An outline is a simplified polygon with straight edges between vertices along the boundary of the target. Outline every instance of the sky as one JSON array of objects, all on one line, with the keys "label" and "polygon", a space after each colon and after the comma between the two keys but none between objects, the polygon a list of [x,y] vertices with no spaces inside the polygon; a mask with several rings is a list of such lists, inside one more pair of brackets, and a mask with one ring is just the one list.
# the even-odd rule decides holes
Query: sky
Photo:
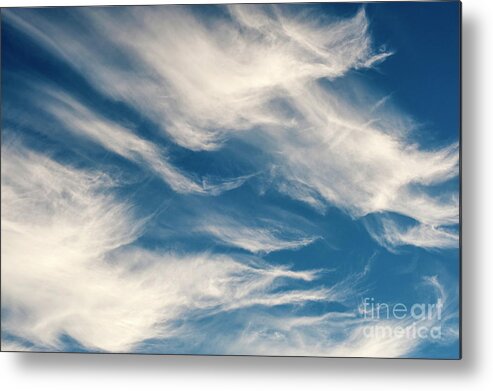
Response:
[{"label": "sky", "polygon": [[459,163],[460,99],[459,38],[460,6],[458,2],[166,6],[2,9],[2,141],[1,166],[2,350],[363,357],[459,358]]}]

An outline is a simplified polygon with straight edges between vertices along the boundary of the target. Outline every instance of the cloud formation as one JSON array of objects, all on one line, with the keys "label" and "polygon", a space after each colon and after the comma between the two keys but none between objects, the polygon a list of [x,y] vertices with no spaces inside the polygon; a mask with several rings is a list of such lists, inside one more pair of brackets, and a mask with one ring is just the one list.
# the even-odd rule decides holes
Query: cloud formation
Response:
[{"label": "cloud formation", "polygon": [[370,234],[383,246],[393,252],[397,247],[404,245],[412,245],[418,247],[430,249],[439,249],[454,248],[458,247],[459,237],[458,233],[450,230],[429,225],[418,224],[407,227],[403,225],[399,225],[389,218],[382,218],[379,227],[369,227]]},{"label": "cloud formation", "polygon": [[[52,75],[44,79],[38,68],[34,75],[15,75],[24,82],[19,90],[26,105],[26,120],[17,118],[10,135],[24,129],[25,122],[59,148],[79,139],[135,164],[144,175],[156,176],[172,188],[174,205],[157,215],[138,215],[134,203],[103,164],[82,168],[74,157],[39,152],[32,144],[2,139],[2,310],[2,329],[12,338],[1,343],[16,349],[64,350],[67,336],[86,350],[119,352],[142,350],[148,341],[192,340],[206,352],[241,354],[277,354],[392,357],[412,355],[425,341],[387,337],[369,338],[363,334],[367,324],[353,302],[371,288],[370,267],[355,273],[357,252],[323,254],[325,262],[339,265],[339,274],[327,277],[327,268],[303,269],[315,254],[311,250],[328,236],[327,227],[339,221],[326,211],[335,207],[349,220],[367,229],[371,243],[397,255],[400,245],[436,251],[458,247],[457,225],[459,220],[457,181],[459,158],[458,143],[424,148],[414,137],[420,126],[393,104],[393,93],[374,91],[355,80],[355,72],[370,72],[395,52],[372,41],[369,19],[364,8],[345,18],[274,5],[235,5],[216,7],[206,16],[199,8],[179,6],[64,9],[64,17],[54,17],[51,9],[10,9],[1,14],[6,23],[38,47],[43,54],[75,72],[88,85],[96,100],[84,99]],[[249,209],[263,202],[282,203],[288,197],[294,211],[264,216]],[[180,249],[163,233],[149,239],[145,232],[156,218],[185,243]],[[435,275],[424,280],[440,301],[451,295]],[[298,213],[307,206],[321,227],[311,230]],[[115,117],[96,104],[101,100],[119,106],[122,116]],[[223,315],[231,327],[207,325],[205,318]],[[408,327],[409,320],[379,321],[381,327]],[[457,315],[453,298],[446,308],[447,320]],[[455,341],[458,335],[451,326],[443,340]],[[207,250],[191,248],[199,236]],[[302,250],[302,268],[292,266]],[[146,124],[146,133],[139,131],[139,118]],[[144,204],[156,196],[147,192]],[[239,209],[231,214],[231,204]]]},{"label": "cloud formation", "polygon": [[[320,80],[346,76],[349,70],[372,67],[393,53],[383,48],[375,50],[369,32],[369,23],[363,8],[350,18],[330,21],[275,6],[233,6],[225,7],[225,17],[217,17],[206,23],[185,7],[170,7],[154,9],[135,7],[114,12],[104,9],[77,10],[78,22],[68,28],[64,23],[52,24],[40,13],[35,15],[8,13],[6,18],[78,70],[103,93],[117,100],[122,100],[151,118],[177,143],[192,150],[216,150],[229,138],[240,134],[270,155],[280,177],[277,186],[292,197],[323,210],[325,204],[336,205],[355,217],[377,212],[394,212],[402,214],[430,227],[458,223],[458,198],[455,193],[439,198],[427,194],[426,187],[454,178],[458,172],[458,145],[425,151],[408,139],[411,126],[390,111],[382,110],[381,99],[375,100],[370,107],[353,103],[333,87]],[[166,176],[178,189],[196,192],[204,191],[199,186],[160,162],[152,166]],[[104,54],[110,48],[114,52],[118,62]]]},{"label": "cloud formation", "polygon": [[241,248],[253,253],[258,253],[267,254],[271,252],[282,250],[295,250],[313,243],[318,237],[306,237],[291,228],[281,226],[270,221],[261,221],[254,225],[246,225],[227,217],[210,215],[205,218],[203,223],[196,228],[196,231],[209,234],[216,238],[220,242],[233,246]]},{"label": "cloud formation", "polygon": [[271,306],[317,300],[327,300],[329,292],[322,289],[290,290],[283,292],[270,292],[272,286],[286,279],[314,280],[318,275],[311,271],[291,271],[278,267],[240,262],[229,256],[214,254],[191,254],[181,255],[170,252],[150,252],[134,244],[146,222],[133,216],[131,206],[112,195],[112,181],[103,173],[85,171],[61,164],[48,157],[24,150],[20,147],[2,149],[2,308],[8,308],[8,315],[2,318],[3,331],[32,342],[36,349],[58,350],[63,347],[62,337],[67,334],[87,349],[118,352],[131,350],[133,346],[147,339],[173,336],[172,322],[185,317],[189,311],[200,309],[223,311],[255,305]]},{"label": "cloud formation", "polygon": [[399,320],[392,316],[388,317],[383,313],[380,318],[367,316],[358,311],[341,313],[334,312],[318,316],[292,316],[276,317],[268,315],[260,316],[249,324],[242,334],[229,349],[244,354],[305,355],[313,355],[331,357],[401,357],[406,356],[423,357],[419,355],[412,355],[419,347],[427,343],[442,345],[458,340],[458,332],[455,322],[449,321],[457,315],[451,304],[447,299],[447,292],[435,275],[423,278],[420,288],[430,287],[434,300],[432,306],[432,316],[418,316],[414,318],[409,316]]},{"label": "cloud formation", "polygon": [[[193,150],[216,150],[228,134],[261,126],[281,123],[285,120],[272,111],[271,102],[300,87],[307,81],[325,77],[334,78],[343,75],[352,68],[368,67],[384,59],[389,52],[373,53],[369,36],[367,20],[363,9],[355,17],[327,24],[308,17],[299,18],[276,7],[268,6],[229,6],[225,10],[229,17],[219,17],[207,24],[184,7],[149,8],[135,7],[115,11],[103,9],[77,9],[77,21],[68,26],[64,23],[53,24],[41,13],[7,13],[6,18],[84,74],[94,86],[115,99],[124,101],[151,117],[179,144]],[[118,62],[106,55],[108,49],[115,53]]]}]

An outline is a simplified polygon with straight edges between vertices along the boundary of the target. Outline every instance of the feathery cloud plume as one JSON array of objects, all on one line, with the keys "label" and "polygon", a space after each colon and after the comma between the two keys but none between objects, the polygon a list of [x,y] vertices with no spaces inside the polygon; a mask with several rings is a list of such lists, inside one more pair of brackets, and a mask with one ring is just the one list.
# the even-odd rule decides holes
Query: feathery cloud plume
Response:
[{"label": "feathery cloud plume", "polygon": [[[296,14],[283,7],[233,5],[224,8],[225,14],[205,21],[185,7],[146,8],[134,7],[112,12],[106,9],[77,10],[77,22],[69,26],[64,22],[50,23],[41,11],[35,14],[6,12],[6,20],[24,31],[80,72],[100,91],[113,99],[125,102],[150,118],[178,144],[192,150],[216,150],[233,137],[240,137],[267,153],[276,169],[279,190],[322,211],[327,204],[338,206],[355,218],[378,212],[395,212],[412,218],[429,228],[458,223],[458,197],[454,193],[440,197],[430,195],[425,188],[456,177],[458,170],[458,145],[452,145],[426,151],[408,139],[410,125],[398,111],[383,108],[378,98],[373,102],[361,102],[361,97],[347,97],[327,81],[348,76],[351,69],[371,68],[393,53],[383,48],[375,49],[369,31],[369,23],[363,7],[351,18],[328,19],[307,13]],[[178,189],[195,192],[205,191],[196,182],[160,163],[151,165],[166,176]]]},{"label": "feathery cloud plume", "polygon": [[32,342],[35,348],[57,350],[63,347],[62,337],[67,334],[88,350],[127,351],[147,338],[173,336],[174,330],[171,324],[178,319],[185,319],[187,312],[196,309],[220,311],[255,305],[271,306],[283,304],[326,299],[329,292],[322,290],[288,290],[282,293],[270,292],[274,282],[289,279],[314,280],[317,272],[305,271],[296,272],[277,267],[248,264],[219,254],[196,254],[180,255],[169,252],[151,252],[138,247],[135,243],[145,223],[135,217],[130,206],[113,195],[111,189],[114,184],[104,173],[85,171],[61,164],[48,157],[13,146],[2,149],[2,307],[5,311],[2,321],[2,331]]}]

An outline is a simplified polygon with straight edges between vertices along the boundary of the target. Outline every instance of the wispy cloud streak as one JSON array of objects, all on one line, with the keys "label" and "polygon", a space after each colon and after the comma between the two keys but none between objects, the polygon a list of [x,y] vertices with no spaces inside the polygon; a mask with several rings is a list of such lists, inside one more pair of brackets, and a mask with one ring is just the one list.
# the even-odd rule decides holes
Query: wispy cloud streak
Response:
[{"label": "wispy cloud streak", "polygon": [[[332,313],[316,316],[290,316],[276,317],[262,314],[254,321],[250,322],[241,335],[229,349],[246,354],[311,355],[342,357],[422,357],[414,352],[425,343],[433,343],[438,345],[450,343],[457,340],[458,334],[454,324],[448,321],[458,315],[447,299],[447,292],[436,276],[423,278],[422,287],[431,286],[435,306],[440,304],[441,314],[428,318],[416,319],[409,317],[401,319],[383,317],[379,319],[366,318],[356,310],[343,313]],[[412,333],[413,327],[427,331],[421,338]],[[428,332],[433,329],[441,331],[434,336]]]},{"label": "wispy cloud streak", "polygon": [[294,250],[309,245],[315,241],[318,237],[308,237],[299,232],[293,230],[293,228],[280,226],[271,221],[260,221],[252,225],[245,224],[226,217],[216,216],[206,216],[205,222],[195,228],[196,231],[209,234],[216,238],[220,242],[241,248],[253,253],[260,253],[267,254],[271,252],[282,250]]},{"label": "wispy cloud streak", "polygon": [[369,232],[381,245],[387,248],[391,251],[395,251],[397,247],[405,245],[411,245],[423,248],[434,249],[457,248],[459,244],[459,233],[452,230],[428,225],[419,224],[410,226],[404,226],[396,224],[393,220],[387,218],[383,218],[378,227],[372,226],[369,227]]},{"label": "wispy cloud streak", "polygon": [[51,115],[63,125],[65,131],[90,140],[105,149],[148,169],[156,174],[174,190],[179,193],[189,193],[219,196],[222,192],[232,190],[240,186],[252,176],[245,176],[229,179],[220,179],[212,181],[205,178],[201,181],[184,172],[172,164],[166,150],[157,144],[140,137],[131,128],[123,126],[116,122],[107,118],[88,107],[65,92],[45,84],[36,84],[35,103],[40,109]]}]

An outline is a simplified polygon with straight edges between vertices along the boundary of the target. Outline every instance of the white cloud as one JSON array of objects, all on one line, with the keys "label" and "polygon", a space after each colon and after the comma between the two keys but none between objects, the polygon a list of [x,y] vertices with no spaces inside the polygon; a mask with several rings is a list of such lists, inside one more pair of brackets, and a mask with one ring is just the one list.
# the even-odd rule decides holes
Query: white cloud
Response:
[{"label": "white cloud", "polygon": [[[321,80],[347,76],[351,69],[368,68],[384,60],[392,52],[374,49],[369,32],[369,23],[363,8],[349,19],[325,19],[309,14],[296,14],[285,8],[274,6],[235,6],[226,7],[231,19],[217,16],[206,23],[183,7],[146,8],[135,7],[116,13],[103,9],[77,10],[80,24],[51,23],[41,14],[6,12],[6,20],[22,29],[81,72],[100,91],[114,99],[124,101],[152,119],[179,144],[193,150],[215,150],[232,137],[241,137],[270,155],[277,174],[279,190],[322,211],[326,204],[337,205],[355,218],[377,212],[394,212],[410,217],[427,226],[426,230],[458,222],[458,198],[456,192],[441,196],[431,196],[426,187],[457,177],[458,171],[458,148],[456,144],[426,151],[411,141],[410,132],[414,125],[404,115],[381,99],[371,99],[372,93],[363,89],[352,96]],[[166,166],[157,167],[179,189],[201,192],[199,185]],[[115,57],[105,55],[110,48]]]},{"label": "white cloud", "polygon": [[367,125],[364,109],[358,110],[346,104],[343,98],[313,84],[292,98],[296,102],[294,106],[302,112],[299,120],[302,126],[283,132],[272,132],[273,142],[282,151],[278,155],[279,165],[285,177],[313,189],[325,200],[346,210],[355,217],[382,211],[394,211],[428,223],[453,223],[458,220],[457,199],[443,200],[433,198],[422,191],[415,190],[415,185],[427,185],[440,183],[457,175],[458,163],[457,145],[434,151],[423,151],[391,132]]},{"label": "white cloud", "polygon": [[[319,276],[319,271],[296,271],[259,264],[240,262],[229,256],[206,254],[181,255],[170,252],[150,252],[137,247],[136,242],[143,225],[133,216],[131,208],[111,194],[112,181],[105,174],[84,171],[60,164],[49,158],[12,145],[2,150],[2,307],[8,310],[2,320],[2,331],[31,342],[32,346],[5,341],[6,346],[31,350],[49,349],[56,350],[63,346],[61,338],[65,333],[89,350],[128,351],[150,338],[180,337],[183,330],[173,325],[176,320],[184,320],[195,310],[206,311],[209,315],[254,306],[270,307],[285,304],[302,304],[308,302],[344,301],[356,297],[354,290],[364,275],[356,275],[328,288],[313,288],[302,290],[276,290],[287,278],[314,282]],[[274,354],[395,357],[411,354],[423,340],[383,335],[369,338],[364,331],[366,324],[355,312],[331,313],[321,316],[267,315],[254,311],[249,314],[242,334],[223,348],[225,352],[253,354]],[[446,304],[446,290],[435,275],[424,280]],[[408,327],[408,321],[385,320],[378,323],[378,327]],[[448,340],[458,337],[452,326],[444,329],[444,338]],[[445,304],[445,320],[450,319],[452,309]],[[430,328],[435,324],[433,320],[422,325]]]},{"label": "white cloud", "polygon": [[[324,316],[291,318],[279,318],[269,317],[263,318],[261,322],[250,324],[238,341],[231,347],[231,351],[235,351],[244,354],[261,354],[307,356],[342,357],[403,357],[409,354],[419,345],[420,341],[404,338],[396,338],[382,334],[369,337],[364,334],[364,330],[367,325],[354,315],[330,313]],[[394,328],[399,326],[396,322],[388,321],[375,322],[373,326]]]},{"label": "white cloud", "polygon": [[2,332],[32,342],[34,351],[40,348],[56,350],[63,346],[62,335],[69,335],[87,349],[118,352],[130,350],[137,344],[149,338],[173,336],[176,331],[172,326],[173,321],[185,319],[188,312],[197,309],[219,311],[255,305],[271,306],[275,305],[327,299],[328,291],[320,290],[270,292],[271,288],[288,279],[314,280],[318,273],[311,271],[294,272],[282,268],[239,262],[230,257],[211,254],[180,255],[145,251],[134,244],[141,232],[143,221],[135,218],[130,207],[112,195],[113,182],[103,173],[83,171],[57,162],[48,157],[27,151],[13,145],[2,150],[2,309],[6,311],[2,319]]},{"label": "white cloud", "polygon": [[[307,81],[323,77],[339,77],[352,68],[366,67],[388,54],[373,53],[367,32],[368,24],[364,11],[359,11],[355,17],[329,24],[316,23],[311,16],[301,17],[285,13],[275,6],[229,6],[233,21],[218,18],[208,26],[183,7],[148,8],[134,7],[116,13],[103,9],[78,10],[77,22],[67,25],[63,22],[51,23],[41,12],[36,14],[8,12],[6,18],[84,74],[101,91],[118,100],[123,100],[154,119],[178,144],[194,150],[219,148],[227,132],[246,130],[254,126],[276,124],[283,120],[271,111],[270,101],[298,88]],[[115,61],[107,55],[109,50],[121,61]]]},{"label": "white cloud", "polygon": [[[245,354],[298,355],[340,357],[401,357],[414,356],[423,344],[450,344],[458,339],[457,328],[448,322],[458,314],[447,300],[445,289],[435,276],[423,279],[423,286],[428,285],[434,289],[432,296],[435,300],[430,302],[426,308],[432,308],[432,316],[420,318],[407,316],[403,319],[398,319],[392,316],[379,318],[364,317],[355,310],[342,313],[333,312],[316,316],[274,316],[263,314],[250,321],[245,327],[239,338],[226,348],[231,352]],[[438,313],[437,305],[442,306]]]},{"label": "white cloud", "polygon": [[295,250],[313,243],[318,237],[308,237],[290,227],[283,226],[272,221],[258,220],[257,222],[247,223],[223,216],[217,215],[208,215],[201,218],[203,222],[194,229],[199,232],[206,233],[215,237],[218,241],[226,244],[244,249],[253,253],[261,253],[265,254],[276,251],[283,250]]},{"label": "white cloud", "polygon": [[250,175],[224,180],[211,181],[204,178],[201,183],[196,179],[174,166],[170,161],[165,150],[157,145],[136,135],[132,129],[121,125],[102,116],[81,103],[73,97],[58,89],[44,84],[37,83],[35,99],[38,106],[46,112],[51,114],[63,124],[65,131],[87,138],[104,148],[150,170],[160,177],[175,191],[181,193],[188,193],[218,195],[225,191],[231,190],[240,186],[252,176]]},{"label": "white cloud", "polygon": [[377,230],[373,227],[369,227],[370,234],[385,247],[392,251],[398,246],[407,245],[411,245],[419,247],[432,249],[449,248],[457,248],[459,245],[459,237],[458,233],[447,229],[428,225],[419,224],[408,227],[404,227],[387,218],[381,219],[381,228]]}]

